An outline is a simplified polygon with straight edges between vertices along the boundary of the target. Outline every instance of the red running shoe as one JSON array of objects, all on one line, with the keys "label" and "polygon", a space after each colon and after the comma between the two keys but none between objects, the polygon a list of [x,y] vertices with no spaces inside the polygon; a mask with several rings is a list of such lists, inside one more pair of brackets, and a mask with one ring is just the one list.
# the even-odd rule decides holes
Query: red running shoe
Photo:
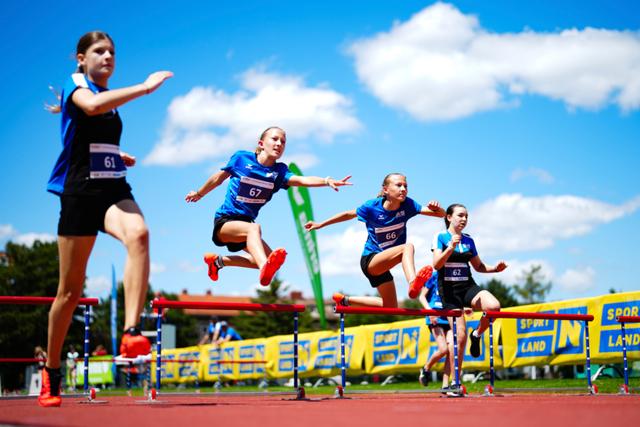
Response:
[{"label": "red running shoe", "polygon": [[204,256],[204,261],[208,266],[208,274],[211,280],[213,281],[217,281],[218,279],[218,274],[219,268],[215,265],[215,261],[218,259],[218,255],[211,253],[206,253]]},{"label": "red running shoe", "polygon": [[286,250],[283,248],[277,248],[271,252],[266,262],[263,266],[260,271],[260,284],[263,286],[269,286],[272,280],[276,273],[283,264],[286,258],[287,254]]},{"label": "red running shoe", "polygon": [[333,301],[337,304],[336,305],[342,306],[346,306],[346,295],[343,294],[338,292],[335,292],[332,297]]},{"label": "red running shoe", "polygon": [[53,369],[51,374],[47,368],[43,368],[41,372],[42,379],[41,390],[38,400],[39,405],[43,407],[57,407],[61,406],[60,388],[62,376],[60,369]]},{"label": "red running shoe", "polygon": [[421,290],[426,282],[431,278],[433,271],[432,265],[427,265],[420,270],[417,274],[415,278],[409,287],[409,297],[413,299],[417,298],[419,295]]},{"label": "red running shoe", "polygon": [[120,347],[120,354],[125,357],[130,358],[135,358],[142,355],[147,355],[151,353],[151,342],[144,336],[140,332],[137,328],[130,328],[127,332],[123,334]]}]

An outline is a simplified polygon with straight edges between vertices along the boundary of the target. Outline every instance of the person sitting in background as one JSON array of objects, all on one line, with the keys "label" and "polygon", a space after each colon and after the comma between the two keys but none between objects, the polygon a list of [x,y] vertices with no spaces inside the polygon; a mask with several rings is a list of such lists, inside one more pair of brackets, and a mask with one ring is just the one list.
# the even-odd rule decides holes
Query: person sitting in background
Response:
[{"label": "person sitting in background", "polygon": [[231,327],[230,327],[226,321],[219,322],[220,326],[220,330],[219,337],[214,343],[218,345],[231,341],[236,341],[244,339]]},{"label": "person sitting in background", "polygon": [[79,356],[79,353],[75,349],[74,345],[69,345],[69,350],[67,354],[66,363],[68,379],[69,383],[68,387],[70,391],[75,390],[77,382],[77,364],[76,360]]},{"label": "person sitting in background", "polygon": [[215,315],[210,318],[209,324],[205,330],[205,333],[199,343],[199,345],[209,344],[216,343],[219,337],[221,327],[221,323]]}]

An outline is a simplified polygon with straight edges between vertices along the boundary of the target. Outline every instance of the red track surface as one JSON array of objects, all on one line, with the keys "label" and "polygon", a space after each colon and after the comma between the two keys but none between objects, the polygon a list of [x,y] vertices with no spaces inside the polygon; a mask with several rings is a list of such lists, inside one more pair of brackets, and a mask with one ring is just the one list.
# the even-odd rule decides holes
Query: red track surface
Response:
[{"label": "red track surface", "polygon": [[341,426],[358,427],[388,426],[392,427],[461,425],[466,426],[490,425],[496,427],[612,426],[634,425],[640,417],[640,395],[622,396],[612,395],[584,396],[552,395],[513,395],[490,397],[443,398],[438,395],[399,394],[395,395],[355,395],[351,398],[339,400],[312,396],[310,401],[292,401],[283,396],[158,396],[165,403],[147,404],[135,403],[143,398],[117,397],[105,397],[107,404],[79,404],[80,399],[64,399],[62,408],[39,408],[35,400],[0,400],[0,424],[12,425],[86,427],[165,426],[191,427],[202,426],[245,426],[278,427],[282,426],[327,427]]}]

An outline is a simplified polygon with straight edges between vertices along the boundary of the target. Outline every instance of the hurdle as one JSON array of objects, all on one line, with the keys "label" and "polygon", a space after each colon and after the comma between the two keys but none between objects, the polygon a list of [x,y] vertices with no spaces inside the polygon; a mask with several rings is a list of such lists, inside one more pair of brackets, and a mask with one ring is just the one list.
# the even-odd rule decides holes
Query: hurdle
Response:
[{"label": "hurdle", "polygon": [[[585,331],[586,365],[588,388],[588,394],[593,395],[598,393],[597,385],[592,384],[591,373],[590,341],[589,334],[589,322],[594,320],[593,315],[560,313],[559,314],[549,313],[515,312],[499,311],[485,311],[482,316],[488,318],[489,322],[489,350],[490,372],[490,384],[485,387],[484,396],[495,396],[494,340],[493,335],[493,321],[498,318],[509,319],[540,319],[562,321],[560,320],[579,321],[584,321]],[[504,388],[499,391],[527,391],[532,392],[541,390],[533,388],[524,388],[514,389]],[[544,391],[563,391],[575,389],[580,390],[583,388],[562,388],[550,389],[548,388]]]},{"label": "hurdle", "polygon": [[622,347],[623,356],[624,372],[624,384],[620,386],[619,394],[626,395],[630,394],[628,364],[627,351],[626,338],[625,323],[640,323],[640,316],[617,316],[616,319],[620,324],[621,329]]},{"label": "hurdle", "polygon": [[[90,319],[91,307],[99,304],[98,298],[80,298],[77,305],[84,306],[84,369],[84,378],[83,395],[78,395],[87,397],[89,402],[95,402],[96,393],[94,388],[89,389],[89,372],[90,330]],[[0,305],[51,305],[55,299],[54,297],[22,296],[0,296]],[[35,361],[39,361],[39,359],[24,359],[23,362],[28,360],[30,362]],[[79,397],[71,395],[70,397]]]},{"label": "hurdle", "polygon": [[[276,304],[242,303],[202,302],[194,301],[190,302],[180,301],[174,301],[163,299],[156,299],[151,302],[151,307],[159,313],[165,308],[169,308],[182,309],[186,308],[193,309],[208,309],[271,312],[289,312],[293,313],[294,323],[293,338],[294,362],[294,387],[296,394],[296,399],[306,399],[304,387],[299,385],[298,361],[298,335],[299,313],[306,311],[306,306],[299,304]],[[161,387],[162,343],[162,316],[158,316],[156,322],[157,331],[156,348],[156,387],[151,389],[148,398],[149,401],[155,401],[160,391]]]},{"label": "hurdle", "polygon": [[[444,310],[422,309],[393,308],[377,307],[359,307],[336,305],[333,312],[340,314],[340,334],[341,356],[341,385],[336,387],[334,395],[337,398],[344,398],[346,387],[345,337],[345,331],[344,322],[345,314],[397,315],[421,317],[430,316],[444,316],[453,318],[453,328],[454,360],[455,382],[448,391],[453,394],[449,396],[463,397],[466,393],[466,388],[461,383],[459,376],[458,365],[459,367],[457,336],[456,318],[463,316],[462,310]],[[350,393],[367,393],[363,391],[353,391]],[[442,392],[445,390],[435,390],[435,392]],[[421,391],[426,392],[423,388]]]}]

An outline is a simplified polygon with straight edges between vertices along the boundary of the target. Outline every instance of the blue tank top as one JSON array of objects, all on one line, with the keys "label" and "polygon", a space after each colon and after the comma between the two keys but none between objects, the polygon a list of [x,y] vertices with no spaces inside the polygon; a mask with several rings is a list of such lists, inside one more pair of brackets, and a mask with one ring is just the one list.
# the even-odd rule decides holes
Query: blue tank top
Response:
[{"label": "blue tank top", "polygon": [[[426,298],[429,305],[431,309],[438,310],[442,309],[443,307],[442,301],[438,289],[438,272],[434,271],[430,279],[424,285],[427,290]],[[438,317],[437,325],[449,325],[448,319],[444,316]],[[426,317],[426,324],[429,325],[431,324],[429,317]]]}]

